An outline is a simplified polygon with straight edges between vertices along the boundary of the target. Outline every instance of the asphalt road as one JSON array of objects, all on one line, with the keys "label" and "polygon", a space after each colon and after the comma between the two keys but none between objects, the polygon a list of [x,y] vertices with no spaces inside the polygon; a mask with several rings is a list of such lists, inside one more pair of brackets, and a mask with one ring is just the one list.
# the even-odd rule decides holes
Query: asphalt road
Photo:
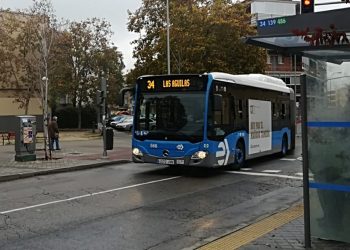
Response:
[{"label": "asphalt road", "polygon": [[300,149],[300,144],[293,155],[289,155],[287,160],[273,156],[249,162],[247,168],[239,172],[219,170],[191,169],[175,169],[164,166],[145,164],[124,164],[82,171],[43,176],[4,183],[0,183],[0,249],[175,249],[194,248],[206,242],[236,229],[301,200],[302,192]]}]

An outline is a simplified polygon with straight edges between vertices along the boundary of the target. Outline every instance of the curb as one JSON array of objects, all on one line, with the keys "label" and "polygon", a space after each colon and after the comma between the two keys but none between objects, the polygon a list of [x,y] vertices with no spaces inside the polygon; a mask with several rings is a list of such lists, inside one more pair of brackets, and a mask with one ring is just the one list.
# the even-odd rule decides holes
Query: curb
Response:
[{"label": "curb", "polygon": [[120,164],[129,163],[132,161],[130,160],[123,159],[121,160],[116,160],[112,161],[95,163],[86,165],[80,165],[74,166],[55,169],[36,171],[37,172],[23,173],[14,174],[12,175],[0,176],[0,182],[5,182],[20,179],[28,178],[36,176],[46,175],[60,173],[76,171],[89,169],[102,167],[105,166],[116,164]]}]

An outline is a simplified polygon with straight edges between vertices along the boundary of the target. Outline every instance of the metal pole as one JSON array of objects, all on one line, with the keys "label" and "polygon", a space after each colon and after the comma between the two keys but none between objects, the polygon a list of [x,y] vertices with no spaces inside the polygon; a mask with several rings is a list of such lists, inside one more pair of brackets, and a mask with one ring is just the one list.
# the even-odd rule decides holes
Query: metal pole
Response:
[{"label": "metal pole", "polygon": [[[44,82],[45,81],[44,106],[44,119],[43,117],[44,125],[43,123],[44,129],[44,146],[45,156],[45,160],[48,160],[47,147],[48,142],[50,142],[48,136],[48,98],[48,85],[47,68],[45,74],[45,75],[43,78]],[[51,157],[50,158],[51,160]]]},{"label": "metal pole", "polygon": [[[107,152],[106,147],[107,149],[106,140],[106,120],[105,122],[106,118],[104,113],[103,118],[103,157],[107,157]],[[105,106],[104,104],[103,107]]]},{"label": "metal pole", "polygon": [[106,93],[106,80],[103,76],[101,79],[101,89],[103,92],[102,113],[103,135],[103,157],[107,157],[107,150],[106,133]]},{"label": "metal pole", "polygon": [[310,209],[309,185],[309,170],[308,151],[307,128],[307,100],[306,75],[301,75],[301,99],[302,121],[302,150],[303,172],[303,192],[304,214],[304,234],[305,248],[311,248],[311,244]]},{"label": "metal pole", "polygon": [[167,62],[168,74],[171,74],[170,67],[170,31],[169,14],[169,0],[167,0],[167,7],[166,5],[167,9]]},{"label": "metal pole", "polygon": [[296,67],[296,54],[294,54],[294,77],[293,81],[294,79],[294,83],[295,99],[295,105],[297,101],[297,94],[296,83],[297,75],[296,70],[297,72]]}]

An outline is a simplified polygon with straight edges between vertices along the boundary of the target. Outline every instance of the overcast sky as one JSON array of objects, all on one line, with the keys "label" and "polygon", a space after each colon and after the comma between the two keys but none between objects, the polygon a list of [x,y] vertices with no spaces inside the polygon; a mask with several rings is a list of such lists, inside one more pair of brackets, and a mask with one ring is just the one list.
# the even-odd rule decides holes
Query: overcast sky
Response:
[{"label": "overcast sky", "polygon": [[[94,17],[103,18],[111,24],[111,28],[114,33],[112,39],[115,44],[122,53],[125,65],[126,65],[126,70],[132,69],[134,61],[132,58],[132,52],[133,48],[130,43],[133,40],[137,38],[137,34],[129,32],[128,33],[127,26],[128,17],[127,12],[128,9],[133,12],[141,6],[142,0],[51,0],[57,17],[68,19],[72,21],[79,21]],[[14,10],[27,8],[32,5],[32,0],[0,0],[0,8],[9,8]]]}]

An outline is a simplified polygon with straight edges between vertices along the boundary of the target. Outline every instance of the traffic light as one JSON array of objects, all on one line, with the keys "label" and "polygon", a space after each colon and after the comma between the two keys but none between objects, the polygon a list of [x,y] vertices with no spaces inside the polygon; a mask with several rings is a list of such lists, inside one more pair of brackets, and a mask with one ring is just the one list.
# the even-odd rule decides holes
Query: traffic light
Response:
[{"label": "traffic light", "polygon": [[99,90],[97,90],[96,97],[96,103],[99,105],[105,105],[105,103],[107,95],[107,87],[106,80],[107,79],[103,78],[101,80],[101,89]]},{"label": "traffic light", "polygon": [[105,99],[105,95],[104,91],[98,90],[97,89],[96,98],[96,102],[98,105],[102,105]]},{"label": "traffic light", "polygon": [[314,12],[314,0],[301,0],[301,13],[310,13]]}]

